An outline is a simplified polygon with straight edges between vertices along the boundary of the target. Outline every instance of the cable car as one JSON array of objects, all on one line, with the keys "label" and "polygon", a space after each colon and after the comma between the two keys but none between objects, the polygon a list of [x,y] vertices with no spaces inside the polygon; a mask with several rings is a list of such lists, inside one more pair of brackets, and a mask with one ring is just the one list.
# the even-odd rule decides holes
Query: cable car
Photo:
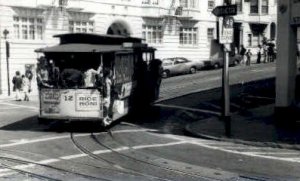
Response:
[{"label": "cable car", "polygon": [[111,35],[103,35],[79,33],[72,33],[68,34],[62,34],[53,36],[60,39],[60,44],[50,47],[46,47],[35,50],[39,56],[37,64],[37,79],[39,91],[40,103],[39,119],[44,121],[53,119],[62,120],[99,120],[105,126],[118,119],[126,115],[136,106],[143,104],[148,104],[153,101],[154,89],[149,89],[149,85],[148,66],[155,57],[155,48],[149,47],[139,38]]}]

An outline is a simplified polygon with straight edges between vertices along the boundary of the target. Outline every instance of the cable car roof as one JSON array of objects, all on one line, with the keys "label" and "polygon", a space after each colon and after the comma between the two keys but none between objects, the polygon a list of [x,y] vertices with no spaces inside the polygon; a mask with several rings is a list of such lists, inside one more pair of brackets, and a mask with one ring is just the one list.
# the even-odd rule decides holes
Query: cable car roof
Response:
[{"label": "cable car roof", "polygon": [[116,35],[110,35],[104,34],[106,35],[100,34],[80,33],[66,33],[68,34],[63,34],[55,35],[54,37],[60,38],[60,44],[77,43],[99,44],[113,45],[120,44],[125,43],[123,42],[141,43],[143,39],[139,38],[126,36]]},{"label": "cable car roof", "polygon": [[[155,51],[155,48],[144,46],[147,44],[142,44],[142,39],[138,38],[125,36],[115,35],[100,35],[96,34],[78,33],[70,33],[66,34],[61,34],[53,36],[60,38],[60,44],[55,46],[36,49],[35,52],[51,53],[74,52],[80,53],[99,52],[105,53],[105,52],[128,51],[135,49],[139,49],[143,51]],[[132,47],[127,47],[123,45],[132,45]]]},{"label": "cable car roof", "polygon": [[59,45],[50,47],[41,48],[34,51],[37,52],[52,53],[56,52],[57,53],[69,52],[71,52],[76,53],[74,52],[81,53],[100,52],[105,53],[119,51],[126,51],[131,50],[133,49],[123,48],[122,45],[103,45],[85,44],[61,44],[63,45]]}]

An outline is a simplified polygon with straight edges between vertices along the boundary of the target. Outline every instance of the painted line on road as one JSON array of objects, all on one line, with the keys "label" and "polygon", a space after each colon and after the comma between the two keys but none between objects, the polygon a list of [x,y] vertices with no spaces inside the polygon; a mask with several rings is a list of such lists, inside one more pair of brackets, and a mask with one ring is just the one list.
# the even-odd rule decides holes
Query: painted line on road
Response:
[{"label": "painted line on road", "polygon": [[[44,138],[38,139],[33,139],[29,140],[25,139],[15,140],[11,140],[9,141],[14,143],[1,144],[0,147],[1,148],[11,147],[16,146],[28,144],[32,144],[35,143],[51,141],[56,140],[70,138],[70,135],[66,135],[62,136],[57,136]],[[126,129],[128,130],[124,130],[114,131],[114,133],[126,133],[141,132],[154,131],[154,129]],[[89,133],[85,133],[87,134],[79,134],[75,136],[77,137],[84,137],[92,135]],[[95,135],[107,134],[107,132],[102,132],[100,133],[95,133]]]},{"label": "painted line on road", "polygon": [[169,108],[184,110],[196,112],[207,113],[212,114],[217,116],[221,116],[221,113],[217,111],[206,110],[204,109],[199,109],[186,107],[173,105],[158,104],[154,104],[154,106]]},{"label": "painted line on road", "polygon": [[[72,155],[62,156],[58,158],[54,158],[38,161],[34,164],[30,163],[31,164],[22,164],[10,167],[13,169],[25,169],[32,168],[39,165],[36,164],[44,164],[46,165],[59,162],[66,160],[70,160],[79,158],[86,157],[89,155],[87,154],[82,153],[80,154],[76,154]],[[147,148],[164,147],[168,146],[172,146],[187,143],[184,141],[179,141],[174,142],[171,142],[163,144],[157,144],[143,145],[131,147],[120,147],[112,150],[117,151],[125,151],[131,149],[137,150]],[[10,169],[4,168],[5,169],[0,169],[0,177],[8,176],[13,174],[16,172],[12,172]],[[114,151],[106,149],[104,150],[98,150],[92,151],[93,154],[98,155],[102,154],[111,153]],[[22,159],[26,160],[26,158],[22,158],[18,157],[18,159]]]},{"label": "painted line on road", "polygon": [[[214,146],[210,146],[212,145],[206,142],[196,140],[198,139],[191,138],[187,139],[182,136],[171,135],[169,134],[165,134],[160,136],[173,139],[180,141],[184,141],[188,144],[192,144],[206,148],[216,150],[234,154],[245,155],[245,156],[256,157],[267,159],[275,160],[280,161],[284,161],[296,163],[300,163],[300,156],[298,157],[283,157],[285,158],[273,156],[269,155],[265,155],[257,154],[258,153],[263,153],[261,152],[242,152],[235,150],[230,150],[222,147]],[[215,141],[210,141],[210,143],[213,143]],[[156,133],[152,133],[150,134],[154,134]],[[252,146],[251,148],[253,148]],[[261,146],[260,148],[262,148]]]},{"label": "painted line on road", "polygon": [[300,157],[300,152],[296,153],[298,152],[244,152],[242,153],[250,154],[265,155],[299,155],[299,159]]},{"label": "painted line on road", "polygon": [[281,161],[286,161],[296,163],[300,163],[300,160],[296,160],[291,158],[285,158],[273,156],[267,155],[263,155],[257,154],[254,152],[241,152],[233,150],[230,150],[223,148],[215,146],[205,145],[207,144],[200,143],[193,141],[195,142],[188,142],[191,144],[197,145],[203,147],[211,149],[225,152],[235,154],[243,155],[252,157],[256,157],[260,158],[276,160]]},{"label": "painted line on road", "polygon": [[25,108],[30,109],[39,110],[39,108],[37,107],[22,105],[18,105],[10,103],[8,103],[0,102],[0,104],[12,106],[21,108]]}]

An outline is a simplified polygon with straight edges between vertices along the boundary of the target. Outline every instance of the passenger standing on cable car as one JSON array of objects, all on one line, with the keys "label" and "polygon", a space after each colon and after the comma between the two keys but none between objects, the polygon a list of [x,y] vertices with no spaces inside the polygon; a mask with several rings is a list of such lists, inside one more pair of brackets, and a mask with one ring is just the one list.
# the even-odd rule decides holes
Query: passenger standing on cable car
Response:
[{"label": "passenger standing on cable car", "polygon": [[55,64],[53,60],[50,60],[49,63],[50,64],[49,68],[49,72],[50,84],[54,86],[56,88],[58,88],[60,81],[60,73],[59,69]]},{"label": "passenger standing on cable car", "polygon": [[109,68],[105,68],[103,72],[104,86],[103,90],[104,104],[104,118],[103,122],[105,126],[109,125],[111,123],[112,119],[112,100],[111,102],[112,96],[111,98],[112,90],[112,72]]},{"label": "passenger standing on cable car", "polygon": [[39,89],[41,87],[53,87],[53,86],[49,84],[49,71],[47,67],[48,65],[47,60],[43,57],[42,57],[38,60],[37,71],[37,81]]}]

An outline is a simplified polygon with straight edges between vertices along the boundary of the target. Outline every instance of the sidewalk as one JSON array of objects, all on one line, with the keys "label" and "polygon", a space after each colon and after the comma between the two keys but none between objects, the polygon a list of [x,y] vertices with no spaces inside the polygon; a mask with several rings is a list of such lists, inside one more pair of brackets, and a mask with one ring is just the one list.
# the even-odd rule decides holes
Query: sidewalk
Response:
[{"label": "sidewalk", "polygon": [[[9,97],[7,94],[3,95],[4,94],[0,95],[0,101],[11,101],[15,100],[15,95],[13,92]],[[31,101],[37,101],[38,99],[38,94],[36,93],[32,93],[34,94],[29,94],[29,97]]]},{"label": "sidewalk", "polygon": [[274,115],[274,104],[271,104],[245,110],[240,112],[233,113],[231,116],[231,136],[226,138],[225,133],[225,125],[221,118],[217,117],[213,117],[206,119],[197,121],[187,125],[186,130],[188,134],[198,137],[223,141],[228,141],[245,144],[259,146],[264,146],[300,150],[300,122],[295,121],[289,124],[288,123],[292,118],[287,115],[285,120],[279,120],[279,122],[284,121],[283,124],[277,124]]}]

